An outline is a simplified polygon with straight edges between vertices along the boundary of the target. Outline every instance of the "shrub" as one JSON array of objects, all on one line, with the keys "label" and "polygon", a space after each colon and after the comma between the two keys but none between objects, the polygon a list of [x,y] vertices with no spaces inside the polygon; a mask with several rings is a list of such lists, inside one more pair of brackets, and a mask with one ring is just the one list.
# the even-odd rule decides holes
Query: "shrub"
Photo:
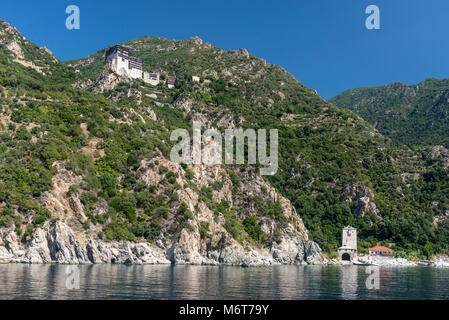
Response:
[{"label": "shrub", "polygon": [[192,170],[190,168],[186,168],[185,171],[185,178],[188,180],[190,180],[194,178],[194,174]]},{"label": "shrub", "polygon": [[185,203],[182,203],[177,212],[177,215],[176,219],[180,225],[185,226],[185,224],[188,220],[192,220],[194,217],[192,212],[190,211]]},{"label": "shrub", "polygon": [[132,241],[136,240],[134,234],[130,231],[130,227],[123,221],[118,217],[114,217],[111,223],[110,223],[104,227],[104,232],[107,238],[107,239],[111,240],[124,241]]},{"label": "shrub", "polygon": [[249,236],[249,237],[255,241],[262,241],[265,234],[263,232],[261,228],[257,223],[256,218],[253,216],[249,216],[244,219],[243,223],[244,229]]},{"label": "shrub", "polygon": [[209,226],[210,226],[209,222],[205,221],[201,221],[199,225],[199,232],[202,239],[204,239],[206,238],[209,231]]},{"label": "shrub", "polygon": [[237,220],[234,218],[227,218],[225,223],[224,227],[230,234],[234,239],[239,240],[241,235],[241,232],[243,228],[241,223]]}]

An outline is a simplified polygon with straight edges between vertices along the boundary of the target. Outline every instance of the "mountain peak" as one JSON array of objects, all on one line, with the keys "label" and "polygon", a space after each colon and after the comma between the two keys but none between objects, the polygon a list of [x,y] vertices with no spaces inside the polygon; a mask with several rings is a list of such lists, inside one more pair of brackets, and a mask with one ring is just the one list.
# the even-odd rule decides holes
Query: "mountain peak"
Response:
[{"label": "mountain peak", "polygon": [[58,61],[53,55],[51,51],[45,47],[40,47],[29,41],[14,27],[5,21],[0,19],[0,44],[5,50],[6,55],[13,59],[12,61],[33,69],[42,74],[46,74],[46,71],[49,72],[52,64]]},{"label": "mountain peak", "polygon": [[1,19],[0,20],[0,44],[3,43],[7,42],[10,40],[17,40],[21,39],[22,40],[26,40],[26,39],[16,28],[12,26],[7,22]]},{"label": "mountain peak", "polygon": [[377,87],[356,88],[348,90],[331,99],[330,102],[339,107],[348,109],[359,114],[364,119],[374,125],[379,132],[398,142],[423,146],[439,144],[449,147],[449,140],[447,133],[448,127],[449,85],[449,79],[436,79],[430,78],[413,85],[397,82]]},{"label": "mountain peak", "polygon": [[203,44],[203,40],[199,37],[197,36],[195,36],[189,39],[189,40],[193,42],[198,45],[202,45]]},{"label": "mountain peak", "polygon": [[241,48],[237,50],[230,50],[231,55],[238,58],[248,58],[252,55],[244,48]]}]

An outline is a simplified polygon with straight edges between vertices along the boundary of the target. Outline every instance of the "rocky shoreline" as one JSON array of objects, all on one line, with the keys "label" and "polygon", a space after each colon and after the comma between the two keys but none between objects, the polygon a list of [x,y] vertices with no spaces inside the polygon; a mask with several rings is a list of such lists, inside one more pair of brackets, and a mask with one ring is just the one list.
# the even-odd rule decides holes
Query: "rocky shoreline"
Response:
[{"label": "rocky shoreline", "polygon": [[182,232],[180,239],[172,243],[165,243],[160,240],[154,244],[146,242],[108,242],[96,239],[81,241],[75,237],[73,230],[65,224],[59,222],[47,222],[43,227],[36,230],[32,239],[25,244],[19,240],[13,229],[0,229],[0,263],[61,264],[174,264],[209,265],[254,266],[265,266],[287,264],[305,265],[310,264],[323,264],[328,261],[322,256],[320,247],[314,242],[298,238],[285,239],[279,244],[266,249],[254,248],[244,248],[236,242],[222,247],[209,247],[204,251],[199,247],[195,247],[196,242],[191,241],[189,232]]},{"label": "rocky shoreline", "polygon": [[[142,237],[136,241],[107,241],[103,229],[104,225],[90,223],[85,213],[85,208],[80,199],[82,191],[69,192],[71,185],[78,185],[82,178],[67,170],[61,161],[54,164],[58,172],[53,178],[53,189],[43,193],[39,200],[42,205],[51,212],[51,219],[33,231],[32,236],[23,240],[16,232],[14,224],[0,228],[0,263],[28,263],[39,264],[48,263],[71,264],[181,264],[204,265],[264,266],[286,264],[300,265],[313,264],[325,264],[328,260],[322,255],[320,247],[308,238],[308,233],[301,219],[288,199],[281,196],[253,169],[240,170],[237,177],[239,192],[232,193],[233,183],[222,166],[195,166],[190,169],[193,174],[192,182],[187,181],[185,177],[186,173],[182,166],[164,158],[160,157],[141,161],[139,181],[150,186],[159,186],[157,193],[161,194],[172,185],[161,183],[164,178],[161,168],[165,168],[177,177],[175,182],[179,184],[175,202],[167,216],[160,221],[160,230],[152,242],[148,242]],[[234,207],[242,217],[234,216],[235,222],[251,215],[255,218],[260,229],[267,238],[275,237],[276,241],[255,242],[248,237],[237,239],[224,227],[227,221],[225,215],[212,211],[201,198],[199,189],[212,185],[216,180],[222,184],[221,188],[211,191],[212,203],[228,203],[229,207]],[[282,218],[277,220],[266,214],[261,214],[256,206],[250,199],[257,196],[264,203],[276,204]],[[176,219],[182,203],[190,213],[188,225],[173,231],[171,225],[179,226]],[[91,208],[93,215],[101,215],[109,211],[107,203],[99,201]],[[201,232],[201,224],[206,224],[207,228]],[[196,185],[192,190],[191,184]]]},{"label": "rocky shoreline", "polygon": [[97,239],[90,239],[83,242],[76,238],[72,229],[64,223],[59,222],[48,222],[41,228],[37,229],[31,241],[25,244],[19,240],[13,229],[0,228],[0,264],[16,263],[33,264],[120,264],[147,265],[166,264],[189,265],[221,265],[250,267],[284,265],[369,265],[383,267],[406,267],[427,266],[439,268],[449,268],[449,256],[437,256],[433,260],[423,261],[412,261],[402,258],[361,255],[353,262],[340,261],[336,259],[328,259],[321,254],[321,250],[315,242],[305,240],[295,241],[291,239],[269,249],[245,248],[236,243],[220,248],[208,248],[205,253],[188,245],[188,234],[183,234],[178,242],[166,243],[160,240],[153,244],[146,242],[108,242]]},{"label": "rocky shoreline", "polygon": [[449,268],[449,256],[436,256],[433,260],[429,260],[413,261],[402,258],[387,257],[373,256],[363,255],[365,256],[360,256],[353,262],[339,261],[333,258],[328,264],[335,265],[369,265],[383,267],[407,267],[426,266],[440,268]]}]

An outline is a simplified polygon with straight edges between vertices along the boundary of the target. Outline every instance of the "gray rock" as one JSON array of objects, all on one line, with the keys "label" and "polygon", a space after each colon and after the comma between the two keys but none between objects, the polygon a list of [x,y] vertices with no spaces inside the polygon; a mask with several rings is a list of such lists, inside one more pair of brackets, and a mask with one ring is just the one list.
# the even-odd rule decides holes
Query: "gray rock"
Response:
[{"label": "gray rock", "polygon": [[347,202],[356,203],[352,210],[355,215],[360,218],[364,217],[368,212],[372,212],[380,218],[382,218],[378,209],[374,201],[375,196],[372,190],[360,183],[350,183],[345,186],[344,191],[347,195],[346,199],[341,199]]}]

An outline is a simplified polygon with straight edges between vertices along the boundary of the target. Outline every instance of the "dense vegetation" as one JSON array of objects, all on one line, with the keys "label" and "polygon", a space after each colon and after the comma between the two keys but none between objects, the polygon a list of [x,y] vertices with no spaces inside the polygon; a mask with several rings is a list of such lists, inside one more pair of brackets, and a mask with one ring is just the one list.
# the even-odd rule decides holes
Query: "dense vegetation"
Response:
[{"label": "dense vegetation", "polygon": [[428,79],[416,85],[407,85],[400,83],[395,83],[378,87],[374,87],[351,89],[331,99],[330,102],[341,108],[346,108],[358,114],[364,119],[373,125],[383,134],[398,142],[419,146],[434,145],[440,145],[449,146],[449,137],[448,133],[449,127],[449,79]]},{"label": "dense vegetation", "polygon": [[[176,75],[177,80],[175,89],[167,89],[162,83],[155,88],[138,81],[120,83],[113,89],[97,94],[97,78],[104,68],[104,50],[89,57],[65,63],[52,62],[53,72],[47,76],[11,61],[11,54],[4,48],[0,48],[0,79],[2,118],[0,157],[0,202],[6,204],[1,211],[0,225],[13,224],[24,238],[52,215],[37,201],[42,193],[51,189],[55,161],[64,161],[66,168],[83,177],[83,182],[70,188],[79,194],[89,220],[83,225],[102,224],[104,238],[131,241],[141,238],[154,241],[169,213],[175,209],[175,219],[170,229],[174,233],[188,227],[193,213],[176,198],[176,174],[163,167],[158,168],[164,178],[159,185],[149,188],[137,182],[140,160],[169,155],[170,150],[169,135],[173,128],[188,128],[193,114],[202,114],[214,125],[224,127],[223,118],[243,128],[278,128],[280,141],[279,173],[266,179],[291,201],[306,224],[311,236],[325,251],[332,252],[339,246],[341,228],[349,224],[359,229],[361,251],[378,242],[396,243],[396,249],[418,257],[448,251],[449,235],[449,221],[434,226],[433,218],[449,208],[449,182],[447,170],[427,160],[424,150],[414,149],[392,141],[376,132],[371,126],[351,111],[343,110],[324,101],[312,90],[303,86],[283,69],[251,56],[244,50],[225,52],[195,39],[179,41],[145,37],[124,44],[132,47],[134,56],[143,58],[146,71],[159,69],[163,76]],[[244,235],[252,241],[268,244],[279,239],[267,239],[254,217],[244,217],[226,203],[213,203],[210,187],[199,190],[200,196],[216,214],[223,214],[226,220],[224,227],[238,240]],[[360,183],[373,191],[379,215],[369,212],[361,218],[355,214],[356,202],[348,202],[345,187],[352,183]],[[279,203],[266,203],[255,197],[253,203],[263,215],[282,222],[283,216]],[[92,137],[99,139],[105,156],[97,157],[79,152]],[[100,215],[93,213],[94,205],[107,202],[108,211]],[[238,192],[239,178],[231,169],[227,174],[234,184],[234,194]],[[182,99],[193,100],[192,111],[183,110],[178,103]],[[210,226],[203,222],[200,227],[201,237],[207,237]],[[191,82],[191,75],[201,76],[201,83]],[[152,120],[147,109],[153,110],[159,121]],[[188,168],[184,168],[187,180],[191,174]],[[219,182],[211,188],[221,188]],[[157,99],[148,97],[156,93]]]}]

